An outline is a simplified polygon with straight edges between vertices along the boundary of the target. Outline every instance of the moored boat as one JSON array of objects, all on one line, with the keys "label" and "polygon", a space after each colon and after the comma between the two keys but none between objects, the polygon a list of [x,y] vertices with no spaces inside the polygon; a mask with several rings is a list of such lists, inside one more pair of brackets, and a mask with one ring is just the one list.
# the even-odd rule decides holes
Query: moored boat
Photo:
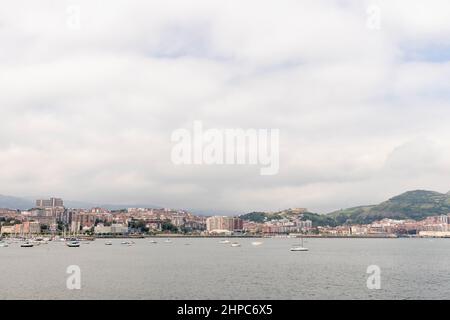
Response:
[{"label": "moored boat", "polygon": [[301,244],[296,244],[291,247],[290,251],[309,251],[309,249],[304,247],[303,244],[303,236],[301,239]]},{"label": "moored boat", "polygon": [[34,245],[34,244],[30,242],[26,241],[27,242],[24,242],[19,246],[27,248],[35,246]]},{"label": "moored boat", "polygon": [[66,245],[69,247],[80,247],[80,242],[76,241],[68,241],[70,242],[66,242]]}]

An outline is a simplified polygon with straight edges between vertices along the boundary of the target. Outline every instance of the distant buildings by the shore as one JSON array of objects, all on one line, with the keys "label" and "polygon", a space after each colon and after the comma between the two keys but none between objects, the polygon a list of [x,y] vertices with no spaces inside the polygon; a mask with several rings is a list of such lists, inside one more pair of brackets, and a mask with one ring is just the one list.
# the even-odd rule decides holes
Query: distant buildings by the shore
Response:
[{"label": "distant buildings by the shore", "polygon": [[89,209],[75,209],[65,208],[63,200],[58,198],[36,200],[36,207],[25,211],[6,209],[0,209],[0,216],[1,234],[19,236],[41,234],[83,234],[103,236],[142,234],[158,234],[165,233],[209,236],[220,235],[265,235],[298,234],[325,236],[363,237],[368,236],[401,236],[450,237],[450,215],[431,216],[420,221],[385,219],[367,224],[344,225],[333,227],[313,226],[312,222],[304,218],[303,214],[307,209],[296,210],[292,215],[260,222],[251,221],[231,216],[199,216],[183,210],[152,208],[131,208],[120,210],[110,210],[97,207]]}]

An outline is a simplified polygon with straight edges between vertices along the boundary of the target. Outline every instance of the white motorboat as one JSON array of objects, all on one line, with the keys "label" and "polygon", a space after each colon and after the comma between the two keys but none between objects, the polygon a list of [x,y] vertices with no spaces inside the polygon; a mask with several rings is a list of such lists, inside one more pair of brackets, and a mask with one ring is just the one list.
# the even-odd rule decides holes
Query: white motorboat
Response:
[{"label": "white motorboat", "polygon": [[121,244],[124,245],[131,246],[135,244],[135,242],[133,241],[122,241]]},{"label": "white motorboat", "polygon": [[33,244],[33,243],[27,241],[25,242],[24,242],[19,246],[27,248],[35,246]]},{"label": "white motorboat", "polygon": [[230,241],[225,239],[226,240],[220,240],[219,243],[222,244],[226,244],[230,243]]},{"label": "white motorboat", "polygon": [[309,249],[304,247],[294,245],[294,246],[291,247],[290,251],[309,251]]},{"label": "white motorboat", "polygon": [[155,244],[157,244],[157,241],[153,240],[151,240],[150,243]]},{"label": "white motorboat", "polygon": [[239,247],[242,245],[236,242],[232,242],[234,243],[231,243],[231,247]]},{"label": "white motorboat", "polygon": [[106,244],[104,245],[112,245],[112,242],[108,241],[104,243]]},{"label": "white motorboat", "polygon": [[251,244],[254,246],[259,246],[263,244],[263,242],[259,241],[253,241]]},{"label": "white motorboat", "polygon": [[72,247],[72,248],[76,247],[80,247],[80,242],[76,241],[68,241],[70,242],[66,242],[66,244],[68,247]]},{"label": "white motorboat", "polygon": [[8,243],[4,242],[0,242],[0,247],[8,247],[9,246]]}]

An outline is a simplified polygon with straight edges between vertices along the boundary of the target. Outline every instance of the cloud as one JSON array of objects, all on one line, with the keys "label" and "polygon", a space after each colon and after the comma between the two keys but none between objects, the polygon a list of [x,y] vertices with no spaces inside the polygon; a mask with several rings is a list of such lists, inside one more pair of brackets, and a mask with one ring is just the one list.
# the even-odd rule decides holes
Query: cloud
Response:
[{"label": "cloud", "polygon": [[[449,8],[447,1],[429,1],[425,8],[420,1],[377,1],[381,15],[380,31],[366,28],[368,1],[247,1],[239,4],[226,1],[113,1],[85,0],[58,2],[49,0],[38,3],[23,0],[8,4],[0,14],[0,111],[0,165],[1,193],[16,195],[56,195],[71,199],[107,203],[153,203],[173,207],[199,209],[203,211],[237,213],[255,210],[273,210],[288,207],[305,207],[322,212],[352,205],[376,202],[409,189],[428,188],[446,192],[448,188],[448,138],[450,58],[445,52],[450,45],[450,23],[445,15]],[[174,166],[170,159],[172,130],[191,127],[194,120],[201,120],[206,128],[280,129],[280,174],[270,177],[259,177],[259,166]],[[67,23],[69,6],[79,6],[80,29],[71,29]]]}]

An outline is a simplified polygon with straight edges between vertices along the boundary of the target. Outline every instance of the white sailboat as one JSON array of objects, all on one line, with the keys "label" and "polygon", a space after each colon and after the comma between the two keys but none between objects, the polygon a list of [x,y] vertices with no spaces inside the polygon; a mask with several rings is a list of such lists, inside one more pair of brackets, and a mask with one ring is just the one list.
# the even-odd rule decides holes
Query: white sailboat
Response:
[{"label": "white sailboat", "polygon": [[296,244],[291,247],[290,251],[309,251],[309,249],[303,246],[303,237],[301,237],[301,245],[297,244]]}]

